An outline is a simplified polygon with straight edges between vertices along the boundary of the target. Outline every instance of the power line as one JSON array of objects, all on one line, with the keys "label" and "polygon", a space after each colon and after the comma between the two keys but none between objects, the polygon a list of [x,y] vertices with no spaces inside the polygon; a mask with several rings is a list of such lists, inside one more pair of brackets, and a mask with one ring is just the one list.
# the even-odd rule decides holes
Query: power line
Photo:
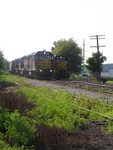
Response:
[{"label": "power line", "polygon": [[95,46],[90,46],[92,49],[94,47],[95,48],[96,46],[97,50],[98,51],[99,51],[99,47],[105,47],[105,45],[99,45],[99,40],[101,39],[105,39],[105,36],[104,38],[105,35],[92,35],[94,36],[90,36],[90,40],[96,40],[97,41],[97,45]]}]

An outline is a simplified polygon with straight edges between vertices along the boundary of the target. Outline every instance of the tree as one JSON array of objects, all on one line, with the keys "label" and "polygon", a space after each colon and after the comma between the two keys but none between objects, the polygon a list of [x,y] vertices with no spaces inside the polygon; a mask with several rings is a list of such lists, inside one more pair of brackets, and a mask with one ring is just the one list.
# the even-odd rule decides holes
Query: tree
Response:
[{"label": "tree", "polygon": [[70,63],[69,64],[69,69],[71,73],[80,73],[80,72],[82,68],[82,58],[81,53],[82,51],[80,47],[79,48],[77,44],[72,38],[68,40],[60,40],[56,42],[56,41],[52,44],[55,46],[51,48],[51,49],[53,53],[53,54],[58,55],[62,55],[68,58]]},{"label": "tree", "polygon": [[102,64],[105,60],[106,61],[107,58],[104,56],[103,57],[103,53],[99,52],[100,53],[97,52],[95,53],[93,53],[91,58],[90,56],[86,61],[87,65],[86,66],[92,75],[94,75],[97,79],[98,80],[102,79],[101,78],[101,74],[100,76],[102,69]]},{"label": "tree", "polygon": [[0,70],[5,70],[6,68],[6,64],[7,60],[5,59],[2,51],[0,49]]}]

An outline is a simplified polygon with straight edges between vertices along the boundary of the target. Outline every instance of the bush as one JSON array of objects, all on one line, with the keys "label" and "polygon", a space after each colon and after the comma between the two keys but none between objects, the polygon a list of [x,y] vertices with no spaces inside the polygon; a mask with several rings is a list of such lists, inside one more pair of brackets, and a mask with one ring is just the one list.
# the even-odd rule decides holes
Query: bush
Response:
[{"label": "bush", "polygon": [[0,107],[0,132],[4,133],[5,135],[6,129],[5,127],[6,121],[8,125],[10,122],[10,115],[7,109],[2,109],[4,108]]},{"label": "bush", "polygon": [[19,112],[17,110],[13,113],[10,114],[7,109],[2,109],[4,108],[0,107],[0,139],[5,139],[6,142],[13,146],[16,144],[16,145],[30,147],[28,148],[32,147],[32,146],[34,142],[34,134],[35,130],[34,125],[33,127],[30,123],[30,119],[28,119],[28,118],[24,116],[20,116]]},{"label": "bush", "polygon": [[21,117],[19,113],[18,112],[18,111],[13,112],[15,113],[11,113],[10,118],[10,124],[6,123],[5,126],[7,130],[7,139],[9,143],[13,145],[14,143],[18,143],[17,144],[22,146],[22,145],[26,146],[30,145],[29,146],[33,143],[34,137],[33,132],[34,134],[33,128],[30,124],[28,118],[23,116]]},{"label": "bush", "polygon": [[22,147],[13,146],[12,148],[9,144],[7,144],[2,140],[0,140],[0,150],[24,150],[24,149],[23,145]]}]

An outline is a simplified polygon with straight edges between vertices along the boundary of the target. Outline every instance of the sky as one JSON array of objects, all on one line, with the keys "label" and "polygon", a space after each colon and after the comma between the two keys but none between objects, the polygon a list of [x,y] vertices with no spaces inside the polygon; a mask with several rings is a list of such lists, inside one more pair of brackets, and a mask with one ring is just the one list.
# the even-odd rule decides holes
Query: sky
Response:
[{"label": "sky", "polygon": [[104,45],[107,47],[102,47],[98,50],[103,53],[103,55],[107,57],[107,61],[104,63],[113,63],[113,20],[112,22],[113,15],[113,11],[112,0],[0,0],[0,49],[3,53],[5,57],[9,62],[15,59],[31,53],[37,51],[44,50],[51,51],[51,47],[53,46],[53,42],[63,39],[67,39],[72,38],[83,50],[83,39],[85,39],[85,59],[91,56],[93,52],[97,52],[97,48],[90,48],[90,46],[96,46],[96,40],[90,40],[90,36],[95,35],[104,35],[105,39],[99,39],[99,46]]}]

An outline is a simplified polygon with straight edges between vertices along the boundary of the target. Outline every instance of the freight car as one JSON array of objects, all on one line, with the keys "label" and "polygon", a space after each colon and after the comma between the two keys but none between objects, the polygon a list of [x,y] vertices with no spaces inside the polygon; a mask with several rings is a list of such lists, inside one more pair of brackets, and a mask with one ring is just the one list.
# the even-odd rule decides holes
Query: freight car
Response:
[{"label": "freight car", "polygon": [[45,50],[43,51],[39,51],[35,53],[33,53],[27,56],[25,56],[21,58],[13,60],[10,65],[10,72],[14,74],[29,77],[39,79],[62,79],[69,78],[68,64],[68,60],[63,56],[55,56],[52,53]]}]

